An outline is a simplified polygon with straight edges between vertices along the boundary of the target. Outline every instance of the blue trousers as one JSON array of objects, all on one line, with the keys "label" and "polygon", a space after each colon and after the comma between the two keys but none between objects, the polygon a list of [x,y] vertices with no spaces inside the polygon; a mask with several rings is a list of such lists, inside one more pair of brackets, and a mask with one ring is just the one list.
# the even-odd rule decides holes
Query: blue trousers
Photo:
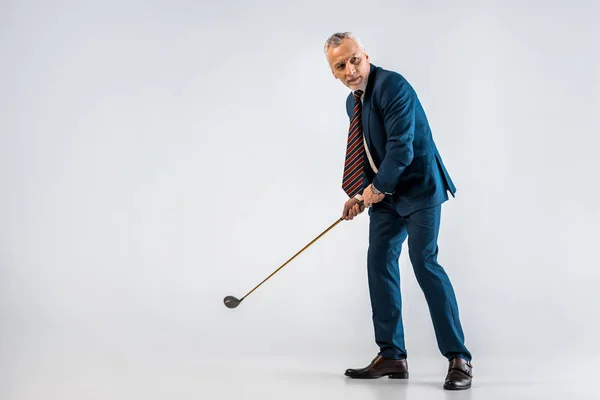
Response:
[{"label": "blue trousers", "polygon": [[369,210],[370,219],[368,257],[368,278],[374,328],[375,340],[380,349],[379,354],[386,358],[397,359],[407,358],[402,317],[402,300],[400,287],[399,259],[403,242],[408,236],[408,245],[409,257],[418,283],[423,291],[431,316],[439,350],[449,360],[456,355],[471,362],[471,354],[465,346],[456,298],[452,285],[442,266],[437,262],[438,248],[437,242],[441,213],[441,205],[418,211],[406,216],[399,215],[392,204],[385,201],[375,204]]}]

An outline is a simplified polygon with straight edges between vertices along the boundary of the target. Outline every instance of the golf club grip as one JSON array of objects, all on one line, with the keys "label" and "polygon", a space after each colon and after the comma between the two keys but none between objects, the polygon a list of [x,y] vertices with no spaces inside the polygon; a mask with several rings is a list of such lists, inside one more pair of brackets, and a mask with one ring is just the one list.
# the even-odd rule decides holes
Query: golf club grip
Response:
[{"label": "golf club grip", "polygon": [[[364,206],[364,200],[359,200],[358,204],[360,209],[361,208]],[[343,221],[345,219],[342,217],[340,217],[339,221]]]}]

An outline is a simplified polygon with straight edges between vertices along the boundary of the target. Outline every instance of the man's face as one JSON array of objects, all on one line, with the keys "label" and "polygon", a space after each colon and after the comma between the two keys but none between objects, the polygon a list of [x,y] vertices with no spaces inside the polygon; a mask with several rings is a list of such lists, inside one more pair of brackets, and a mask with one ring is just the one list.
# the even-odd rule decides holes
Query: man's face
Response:
[{"label": "man's face", "polygon": [[328,61],[335,79],[340,79],[342,83],[354,91],[358,89],[365,90],[370,70],[370,66],[369,57],[353,39],[343,39],[341,43],[338,47],[328,49],[327,54]]}]

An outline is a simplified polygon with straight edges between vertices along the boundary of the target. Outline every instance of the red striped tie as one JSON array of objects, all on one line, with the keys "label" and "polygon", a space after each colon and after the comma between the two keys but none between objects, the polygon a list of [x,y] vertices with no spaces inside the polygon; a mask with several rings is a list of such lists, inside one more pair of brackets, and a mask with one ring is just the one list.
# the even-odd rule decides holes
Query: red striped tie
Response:
[{"label": "red striped tie", "polygon": [[362,105],[360,97],[364,91],[359,90],[354,91],[354,109],[349,130],[343,178],[342,187],[351,199],[361,191],[363,181],[362,177],[363,169],[363,165],[365,154],[363,142],[363,133],[361,113],[362,111]]}]

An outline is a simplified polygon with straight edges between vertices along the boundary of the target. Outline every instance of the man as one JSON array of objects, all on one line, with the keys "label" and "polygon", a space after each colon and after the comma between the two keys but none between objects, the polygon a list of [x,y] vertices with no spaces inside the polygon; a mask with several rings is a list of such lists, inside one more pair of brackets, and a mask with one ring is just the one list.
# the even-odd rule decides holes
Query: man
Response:
[{"label": "man", "polygon": [[345,375],[351,378],[408,378],[407,353],[405,347],[401,308],[399,261],[402,244],[407,237],[409,256],[418,282],[425,295],[432,320],[439,349],[449,362],[447,375],[443,387],[449,390],[467,389],[471,387],[472,377],[471,355],[465,344],[454,291],[447,274],[437,260],[438,249],[437,242],[442,203],[448,200],[447,190],[454,196],[456,190],[437,149],[424,111],[414,90],[404,77],[395,72],[373,65],[358,39],[348,32],[333,34],[325,43],[325,54],[334,77],[352,90],[347,99],[346,106],[350,122],[345,168],[342,187],[351,198],[344,204],[342,218],[350,221],[368,207],[370,219],[367,262],[369,288],[376,343],[381,350],[366,368],[346,370]]}]

